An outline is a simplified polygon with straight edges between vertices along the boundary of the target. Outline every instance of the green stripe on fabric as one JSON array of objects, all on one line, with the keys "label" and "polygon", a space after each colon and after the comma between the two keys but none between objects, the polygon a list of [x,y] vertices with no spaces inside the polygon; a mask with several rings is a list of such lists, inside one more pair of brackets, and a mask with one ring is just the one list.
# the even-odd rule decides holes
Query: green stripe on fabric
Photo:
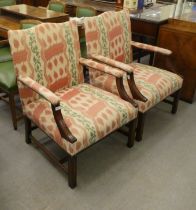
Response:
[{"label": "green stripe on fabric", "polygon": [[113,97],[108,96],[110,95],[103,94],[101,90],[100,89],[92,88],[88,85],[84,84],[80,86],[82,90],[83,91],[87,93],[93,94],[93,96],[106,102],[115,110],[120,113],[121,113],[122,117],[123,116],[121,120],[121,125],[125,125],[123,124],[127,123],[128,115],[128,113],[127,113],[122,105],[122,103],[118,103],[118,101],[114,100]]},{"label": "green stripe on fabric", "polygon": [[36,40],[36,39],[34,31],[30,30],[27,31],[27,32],[29,36],[29,45],[31,49],[33,61],[35,69],[34,69],[36,73],[35,72],[36,78],[36,80],[39,84],[44,85],[43,72],[43,70],[41,66],[41,60],[40,49],[39,51],[38,46],[39,46]]},{"label": "green stripe on fabric", "polygon": [[73,119],[75,119],[83,125],[84,125],[90,135],[89,141],[91,142],[89,143],[93,143],[97,141],[96,128],[95,128],[93,123],[91,122],[93,121],[88,120],[88,118],[75,110],[67,104],[65,103],[61,103],[61,107],[64,109],[62,109],[64,116],[70,116],[75,118]]},{"label": "green stripe on fabric", "polygon": [[78,84],[78,75],[76,61],[76,56],[75,52],[74,45],[73,35],[71,34],[71,30],[69,26],[68,27],[66,22],[64,25],[65,37],[65,39],[67,44],[68,50],[67,48],[68,52],[68,55],[69,61],[71,64],[70,70],[72,75],[72,83],[71,85],[73,86]]},{"label": "green stripe on fabric", "polygon": [[129,64],[131,62],[130,58],[131,54],[130,49],[131,51],[130,39],[131,41],[131,34],[129,33],[129,29],[128,24],[126,20],[126,18],[127,18],[125,14],[121,12],[120,14],[120,18],[121,24],[123,27],[123,35],[125,43],[125,63]]},{"label": "green stripe on fabric", "polygon": [[109,54],[109,43],[108,45],[109,41],[108,43],[107,33],[105,29],[104,23],[103,23],[104,21],[102,17],[97,16],[96,20],[98,28],[99,28],[100,32],[101,41],[100,45],[101,43],[102,54],[103,56],[107,56],[108,58]]}]

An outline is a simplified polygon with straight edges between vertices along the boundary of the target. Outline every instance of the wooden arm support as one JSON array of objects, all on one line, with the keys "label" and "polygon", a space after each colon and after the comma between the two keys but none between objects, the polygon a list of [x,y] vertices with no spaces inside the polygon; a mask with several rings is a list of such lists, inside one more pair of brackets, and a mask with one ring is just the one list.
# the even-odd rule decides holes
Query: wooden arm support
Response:
[{"label": "wooden arm support", "polygon": [[121,98],[129,102],[130,103],[136,108],[138,107],[138,105],[133,99],[129,97],[124,87],[123,80],[123,78],[117,78],[116,76],[116,83],[119,94]]},{"label": "wooden arm support", "polygon": [[134,67],[124,63],[117,61],[113,59],[108,58],[100,55],[90,55],[91,58],[95,60],[103,63],[112,67],[118,68],[119,69],[127,73],[127,79],[129,87],[131,91],[132,95],[134,99],[139,100],[143,102],[146,102],[147,100],[148,99],[144,97],[138,89],[135,83],[134,77],[133,73],[135,68]]},{"label": "wooden arm support", "polygon": [[[116,83],[119,94],[121,98],[129,102],[135,107],[137,107],[137,105],[134,101],[134,100],[130,98],[126,92],[125,88],[124,87],[123,80],[124,72],[120,69],[114,68],[111,66],[104,63],[99,63],[99,62],[88,59],[82,59],[84,58],[80,59],[80,63],[95,70],[101,71],[107,74],[109,74],[115,77],[116,79]],[[133,74],[132,71],[131,74]]]},{"label": "wooden arm support", "polygon": [[61,111],[60,102],[60,98],[54,94],[54,93],[49,90],[32,79],[28,77],[22,76],[18,77],[18,79],[19,81],[44,98],[51,104],[52,109],[54,118],[60,133],[63,138],[69,142],[72,143],[76,142],[77,140],[72,134],[67,126],[64,121]]},{"label": "wooden arm support", "polygon": [[60,104],[55,106],[53,105],[52,104],[52,109],[55,121],[62,137],[69,142],[73,144],[73,143],[77,141],[77,139],[73,136],[71,132],[65,123],[62,115],[61,110]]}]

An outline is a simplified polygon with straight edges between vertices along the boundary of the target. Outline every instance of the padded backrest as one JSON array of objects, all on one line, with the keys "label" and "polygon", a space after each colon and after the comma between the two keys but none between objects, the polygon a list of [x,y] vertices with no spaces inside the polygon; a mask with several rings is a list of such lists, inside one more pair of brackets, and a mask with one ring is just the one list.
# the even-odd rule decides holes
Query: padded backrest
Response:
[{"label": "padded backrest", "polygon": [[80,18],[81,17],[91,17],[96,15],[96,10],[94,8],[88,7],[82,7],[78,6],[76,9],[76,17]]},{"label": "padded backrest", "polygon": [[51,1],[50,3],[49,1],[48,8],[50,10],[54,10],[52,11],[60,12],[64,13],[65,11],[65,7],[66,7],[64,3],[56,1]]},{"label": "padded backrest", "polygon": [[[14,64],[17,75],[24,75],[28,76],[49,89],[53,92],[83,82],[83,76],[82,67],[79,63],[79,59],[80,53],[78,33],[77,26],[75,21],[70,21],[63,23],[45,23],[41,24],[29,29],[23,30],[10,30],[8,33],[11,50]],[[27,103],[37,98],[34,93],[29,93],[24,96],[21,84],[19,84],[19,90],[21,98],[26,101],[22,103]]]},{"label": "padded backrest", "polygon": [[121,62],[128,63],[132,63],[132,51],[130,46],[131,38],[131,31],[130,16],[128,10],[121,10],[123,11],[116,12],[110,11],[94,17],[89,17],[85,18],[84,23],[86,39],[87,47],[87,54],[97,54],[105,56],[116,60]]},{"label": "padded backrest", "polygon": [[16,1],[14,0],[0,0],[0,7],[7,6],[15,5],[16,3]]}]

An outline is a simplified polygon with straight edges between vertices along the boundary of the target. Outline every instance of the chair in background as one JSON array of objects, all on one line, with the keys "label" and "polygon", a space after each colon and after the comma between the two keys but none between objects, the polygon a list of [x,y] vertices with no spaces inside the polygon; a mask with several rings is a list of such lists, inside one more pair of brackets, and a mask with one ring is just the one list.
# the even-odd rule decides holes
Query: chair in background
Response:
[{"label": "chair in background", "polygon": [[[144,125],[144,121],[147,111],[161,101],[165,100],[168,96],[172,95],[175,99],[169,102],[172,106],[172,113],[176,113],[178,105],[179,97],[183,81],[181,77],[174,73],[165,70],[142,64],[132,62],[132,46],[150,51],[169,55],[172,51],[149,45],[131,41],[131,33],[130,16],[129,11],[123,10],[119,12],[106,12],[98,16],[94,17],[85,18],[84,23],[87,46],[87,54],[93,59],[121,69],[126,72],[131,68],[134,72],[134,77],[137,87],[133,87],[133,86],[129,79],[124,79],[124,84],[129,96],[137,100],[139,108],[139,112],[136,136],[136,140],[139,141],[142,139]],[[107,75],[99,72],[90,71],[90,80],[93,85],[116,94],[118,94],[117,88],[115,84],[115,80],[111,75]],[[139,97],[134,96],[136,91],[139,95],[138,88],[141,93]],[[129,93],[132,89],[133,94]]]},{"label": "chair in background", "polygon": [[[76,17],[80,18],[85,17],[89,17],[96,16],[97,12],[96,11],[93,7],[79,6],[77,6],[76,9]],[[86,44],[85,35],[83,30],[80,30],[80,43],[81,55],[83,58],[87,58],[87,53]]]},{"label": "chair in background", "polygon": [[9,6],[17,4],[16,3],[16,1],[14,0],[0,0],[0,7]]},{"label": "chair in background", "polygon": [[[18,90],[16,82],[16,78],[13,64],[12,57],[8,40],[1,40],[0,43],[0,99],[8,103],[9,103],[12,119],[13,126],[16,131],[17,127],[17,121],[21,119],[22,118],[22,114],[17,114],[17,108],[15,98],[18,94]],[[29,28],[41,23],[41,22],[37,20],[26,19],[20,21],[21,29],[24,29]]]},{"label": "chair in background", "polygon": [[12,61],[12,57],[10,52],[10,48],[8,43],[7,40],[1,40],[0,43],[0,99],[8,103],[9,103],[12,119],[13,126],[16,131],[17,127],[17,121],[19,118],[16,112],[16,109],[15,96],[19,94],[18,93],[16,82],[16,78],[14,70],[13,62]]},{"label": "chair in background", "polygon": [[20,28],[23,29],[28,29],[42,23],[41,21],[33,19],[23,19],[25,20],[21,20],[20,23]]},{"label": "chair in background", "polygon": [[[77,161],[77,154],[100,140],[112,132],[124,125],[129,125],[128,147],[132,146],[134,142],[134,135],[137,112],[137,106],[135,102],[127,96],[122,84],[124,73],[120,70],[86,59],[80,57],[79,46],[78,30],[75,20],[63,23],[44,23],[28,30],[9,31],[9,41],[12,51],[14,66],[16,71],[20,97],[23,105],[23,112],[25,116],[26,143],[34,142],[39,147],[62,169],[66,171],[66,167],[62,164],[68,159],[68,183],[71,188],[76,187]],[[108,92],[84,83],[82,68],[83,65],[87,65],[88,67],[114,75],[116,79],[120,94],[123,99],[113,94]],[[67,159],[58,160],[42,144],[33,137],[31,123],[32,122],[50,137],[68,154]]]},{"label": "chair in background", "polygon": [[62,2],[58,1],[51,0],[48,4],[47,9],[50,10],[54,11],[59,12],[65,13],[66,11],[66,4]]}]

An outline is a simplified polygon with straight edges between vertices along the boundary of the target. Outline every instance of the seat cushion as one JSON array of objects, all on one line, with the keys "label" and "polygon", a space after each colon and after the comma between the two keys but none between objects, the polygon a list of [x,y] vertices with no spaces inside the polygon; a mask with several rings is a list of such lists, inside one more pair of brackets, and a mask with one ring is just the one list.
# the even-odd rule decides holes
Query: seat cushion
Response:
[{"label": "seat cushion", "polygon": [[2,46],[4,47],[0,47],[0,63],[3,62],[12,60],[12,56],[10,51],[10,47],[8,46]]},{"label": "seat cushion", "polygon": [[[183,81],[181,77],[176,74],[173,73],[165,70],[150,66],[142,64],[136,63],[130,65],[137,67],[136,68],[134,72],[134,76],[136,84],[141,93],[149,100],[146,102],[137,101],[139,107],[139,111],[144,113],[145,112],[164,99],[169,96],[173,93],[181,88],[182,86]],[[116,85],[115,78],[112,76],[104,74],[99,76],[95,79],[91,80],[91,84],[108,91],[113,92],[113,93],[118,95],[118,91]],[[124,85],[127,92],[130,97],[132,97],[127,81],[128,80],[124,80]]]},{"label": "seat cushion", "polygon": [[17,88],[16,81],[16,77],[14,69],[13,63],[12,61],[9,61],[5,62],[0,62],[0,87],[2,87],[8,90],[12,90]]},{"label": "seat cushion", "polygon": [[68,89],[62,90],[55,93],[62,99],[61,104],[61,109],[65,123],[69,128],[72,134],[78,139],[73,145],[61,137],[53,116],[49,102],[43,99],[40,99],[26,105],[25,110],[26,115],[36,124],[52,138],[66,151],[71,155],[75,154],[101,139],[111,132],[132,120],[136,118],[137,114],[137,110],[131,104],[108,92],[99,89],[88,84],[82,84]]}]

